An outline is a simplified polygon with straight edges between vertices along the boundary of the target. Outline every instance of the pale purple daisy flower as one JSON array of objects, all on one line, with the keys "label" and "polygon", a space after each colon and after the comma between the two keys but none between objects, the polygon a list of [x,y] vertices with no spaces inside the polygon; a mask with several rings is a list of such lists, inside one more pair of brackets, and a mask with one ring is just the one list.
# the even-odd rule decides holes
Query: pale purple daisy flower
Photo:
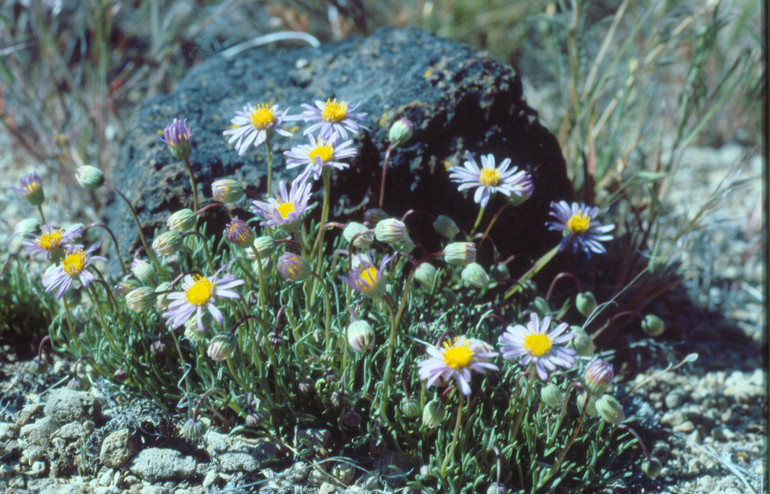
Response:
[{"label": "pale purple daisy flower", "polygon": [[88,287],[95,279],[94,275],[86,270],[92,260],[99,260],[106,261],[105,257],[89,255],[99,247],[98,241],[84,251],[83,246],[79,245],[69,246],[66,254],[59,265],[46,271],[42,278],[42,283],[47,293],[56,289],[56,298],[60,299],[69,288],[73,279],[78,278],[84,287]]},{"label": "pale purple daisy flower", "polygon": [[557,203],[552,201],[550,215],[557,220],[545,223],[549,229],[563,232],[560,250],[564,250],[571,243],[574,252],[581,248],[589,258],[592,253],[600,254],[607,253],[605,248],[600,242],[610,241],[613,236],[606,234],[614,229],[614,225],[601,225],[596,219],[598,212],[598,207],[590,207],[581,202],[570,204],[563,200]]},{"label": "pale purple daisy flower", "polygon": [[172,292],[166,297],[169,302],[167,311],[161,315],[167,319],[167,325],[172,329],[179,327],[194,315],[198,329],[203,333],[205,329],[202,323],[203,308],[205,307],[220,326],[223,322],[223,315],[215,305],[216,298],[225,298],[240,299],[239,295],[231,289],[244,284],[244,280],[237,279],[231,275],[226,275],[221,278],[217,276],[223,268],[209,278],[199,274],[193,275],[186,275],[182,284],[182,291]]},{"label": "pale purple daisy flower", "polygon": [[319,121],[304,130],[304,135],[310,134],[319,129],[319,139],[335,141],[347,138],[348,130],[355,136],[362,128],[367,129],[360,123],[367,114],[354,112],[361,103],[348,107],[347,103],[343,101],[337,102],[336,98],[328,99],[325,103],[321,101],[315,101],[315,107],[308,104],[300,105],[307,110],[303,112],[297,117],[308,122]]},{"label": "pale purple daisy flower", "polygon": [[498,352],[492,352],[492,347],[484,342],[476,339],[471,339],[464,336],[460,336],[452,340],[443,342],[442,347],[428,346],[426,350],[430,357],[418,363],[418,374],[421,380],[425,380],[427,388],[437,383],[448,382],[452,377],[456,381],[464,395],[469,396],[471,392],[470,385],[471,375],[470,370],[483,373],[489,370],[498,370],[497,365],[487,362],[492,358],[497,356]]},{"label": "pale purple daisy flower", "polygon": [[24,196],[31,205],[37,206],[43,203],[44,199],[44,193],[43,186],[40,176],[35,172],[33,172],[24,176],[20,179],[20,187],[10,187],[10,190]]},{"label": "pale purple daisy flower", "polygon": [[514,199],[521,197],[525,198],[531,196],[533,187],[530,175],[514,166],[511,170],[508,169],[511,163],[510,159],[506,158],[496,167],[493,154],[481,155],[482,167],[481,169],[470,153],[466,151],[467,160],[463,167],[455,166],[450,169],[450,178],[454,181],[460,183],[458,190],[462,190],[476,187],[473,200],[485,208],[493,193],[500,192],[508,197],[515,196]]},{"label": "pale purple daisy flower", "polygon": [[228,143],[236,142],[235,147],[240,155],[244,154],[252,143],[256,147],[266,141],[269,132],[275,131],[284,136],[292,136],[292,133],[279,128],[286,118],[288,109],[281,114],[278,111],[278,105],[268,106],[262,103],[256,107],[247,102],[242,111],[236,111],[236,115],[231,121],[232,127],[222,133],[230,136]]},{"label": "pale purple daisy flower", "polygon": [[523,367],[533,363],[541,380],[546,381],[548,376],[548,371],[553,371],[558,366],[569,369],[574,365],[576,352],[572,349],[560,345],[564,344],[574,337],[572,333],[562,334],[569,326],[564,322],[550,332],[551,317],[545,316],[541,322],[537,315],[533,313],[529,322],[526,327],[522,325],[508,326],[505,332],[498,340],[502,347],[502,356],[506,359],[511,359],[523,357],[519,362]]},{"label": "pale purple daisy flower", "polygon": [[370,298],[377,298],[383,295],[385,290],[386,284],[384,281],[384,269],[386,265],[394,256],[388,255],[384,256],[378,268],[372,259],[371,254],[367,252],[366,254],[358,254],[357,260],[358,262],[348,274],[347,276],[340,276],[341,279],[352,288]]},{"label": "pale purple daisy flower", "polygon": [[307,180],[309,173],[303,173],[292,181],[291,187],[288,191],[284,180],[279,182],[279,190],[275,197],[268,198],[267,202],[253,200],[250,209],[254,214],[263,217],[266,221],[259,223],[265,227],[282,226],[290,231],[294,231],[302,217],[310,210],[308,204],[311,194],[311,185]]},{"label": "pale purple daisy flower", "polygon": [[23,241],[22,244],[26,249],[26,253],[31,256],[41,256],[46,260],[58,249],[63,249],[71,246],[75,238],[80,237],[83,232],[82,227],[76,226],[65,230],[48,225],[43,225],[41,229],[41,235],[33,235]]},{"label": "pale purple daisy flower", "polygon": [[349,140],[339,143],[321,138],[317,139],[312,135],[309,137],[310,143],[293,147],[290,151],[283,152],[288,157],[286,164],[287,168],[291,168],[299,166],[306,166],[308,170],[312,170],[313,175],[316,180],[320,177],[324,166],[330,166],[341,170],[349,167],[349,164],[340,162],[339,160],[355,157],[358,151],[352,147],[353,140]]}]

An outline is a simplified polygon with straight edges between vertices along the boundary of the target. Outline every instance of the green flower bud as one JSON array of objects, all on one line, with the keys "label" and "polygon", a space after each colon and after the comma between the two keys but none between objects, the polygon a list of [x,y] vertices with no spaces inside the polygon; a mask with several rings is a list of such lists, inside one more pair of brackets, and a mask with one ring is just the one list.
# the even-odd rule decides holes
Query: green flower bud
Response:
[{"label": "green flower bud", "polygon": [[578,356],[585,357],[590,357],[594,355],[596,348],[591,337],[581,328],[577,326],[573,326],[572,332],[573,336],[572,340],[570,341],[570,345],[576,352]]},{"label": "green flower bud", "polygon": [[168,256],[172,255],[179,251],[183,244],[183,239],[181,235],[178,231],[171,230],[162,233],[153,240],[152,249],[161,255]]},{"label": "green flower bud", "polygon": [[408,418],[415,418],[420,416],[420,409],[419,402],[416,398],[412,397],[406,398],[405,396],[400,403],[400,409],[403,415]]},{"label": "green flower bud", "polygon": [[191,418],[185,422],[180,432],[182,437],[189,441],[196,441],[202,437],[206,432],[207,428],[205,424],[200,420]]},{"label": "green flower bud", "polygon": [[161,293],[168,291],[171,286],[170,282],[162,282],[158,284],[155,290],[157,296],[155,306],[156,310],[160,312],[164,312],[168,307],[167,297],[168,293]]},{"label": "green flower bud", "polygon": [[489,277],[484,269],[480,264],[474,262],[464,267],[461,273],[461,277],[466,286],[480,289],[484,289],[489,282]]},{"label": "green flower bud", "polygon": [[439,215],[433,223],[432,225],[435,231],[444,237],[450,240],[454,238],[460,231],[458,227],[454,221],[449,217],[445,215]]},{"label": "green flower bud", "polygon": [[653,314],[647,314],[642,321],[641,325],[643,330],[649,335],[654,337],[658,336],[663,333],[665,329],[665,325],[661,318]]},{"label": "green flower bud", "polygon": [[499,282],[510,278],[510,272],[506,264],[501,262],[494,265],[490,268],[490,277],[495,281]]},{"label": "green flower bud", "polygon": [[374,343],[375,334],[370,324],[363,320],[357,320],[350,324],[347,329],[347,336],[348,342],[351,348],[358,353],[366,353],[371,349]]},{"label": "green flower bud", "polygon": [[89,190],[93,190],[97,189],[103,185],[105,180],[103,172],[97,168],[92,166],[82,166],[77,168],[76,173],[76,180],[82,187]]},{"label": "green flower bud", "polygon": [[430,429],[438,427],[444,420],[445,410],[443,404],[438,400],[434,399],[427,403],[426,404],[423,409],[422,422],[424,426]]},{"label": "green flower bud", "polygon": [[596,417],[598,414],[596,406],[596,397],[589,394],[585,392],[581,392],[583,393],[578,394],[576,402],[577,402],[577,408],[581,413],[585,404],[588,399],[588,406],[587,404],[586,414],[592,417]]},{"label": "green flower bud", "polygon": [[662,465],[659,459],[655,457],[650,456],[648,460],[645,460],[642,464],[641,468],[644,474],[648,477],[654,479],[660,475],[662,469]]},{"label": "green flower bud", "polygon": [[301,281],[306,279],[310,276],[311,268],[308,262],[304,258],[292,253],[285,253],[279,258],[277,268],[280,273],[289,281]]},{"label": "green flower bud", "polygon": [[185,329],[184,334],[189,340],[199,344],[205,337],[205,333],[200,330],[197,325],[197,316],[193,314],[184,324]]},{"label": "green flower bud", "polygon": [[133,290],[141,286],[139,281],[133,278],[126,277],[114,286],[113,290],[116,295],[123,296],[127,294]]},{"label": "green flower bud", "polygon": [[241,182],[233,179],[220,179],[213,182],[211,186],[214,200],[227,204],[236,202],[242,198],[244,194],[244,188]]},{"label": "green flower bud", "polygon": [[430,290],[433,286],[436,280],[437,274],[437,269],[431,264],[427,262],[422,262],[416,269],[414,276],[420,285],[424,288]]},{"label": "green flower bud", "polygon": [[357,222],[350,222],[345,227],[343,231],[343,237],[348,245],[355,236],[355,241],[353,242],[353,246],[359,249],[368,249],[372,244],[374,239],[371,233],[364,234],[356,236],[358,234],[368,229],[366,226]]},{"label": "green flower bud", "polygon": [[596,409],[599,415],[604,421],[613,425],[618,425],[626,418],[622,406],[617,399],[610,395],[604,394],[596,402]]},{"label": "green flower bud", "polygon": [[262,260],[268,259],[274,251],[276,243],[272,237],[268,236],[259,236],[254,239],[252,246],[246,249],[247,257],[252,260],[256,260],[258,255]]},{"label": "green flower bud", "polygon": [[593,311],[597,306],[597,302],[592,292],[588,291],[577,294],[575,302],[577,309],[584,317],[588,317]]},{"label": "green flower bud", "polygon": [[444,259],[448,264],[460,266],[465,266],[476,261],[476,248],[474,244],[470,242],[455,242],[447,245],[444,251]]},{"label": "green flower bud", "polygon": [[129,292],[125,298],[126,304],[129,309],[136,312],[143,312],[149,310],[154,306],[156,297],[154,288],[150,287],[139,287]]},{"label": "green flower bud", "polygon": [[220,334],[213,337],[207,348],[207,354],[212,361],[220,362],[232,357],[235,352],[237,345],[235,338],[232,334],[227,333],[225,334]]},{"label": "green flower bud", "polygon": [[197,217],[192,210],[185,208],[173,213],[168,217],[166,223],[169,230],[184,232],[192,230],[195,226],[197,222]]},{"label": "green flower bud", "polygon": [[608,389],[614,377],[613,365],[601,359],[597,359],[590,363],[584,372],[583,385],[585,390],[593,396],[600,396]]},{"label": "green flower bud", "polygon": [[496,482],[489,486],[486,492],[486,494],[505,494],[509,491],[501,484]]},{"label": "green flower bud", "polygon": [[415,247],[414,243],[411,239],[407,233],[404,238],[400,241],[392,245],[395,250],[400,252],[407,253],[411,252]]},{"label": "green flower bud", "polygon": [[389,140],[394,147],[401,145],[407,142],[412,136],[414,124],[408,118],[402,118],[393,123],[389,131]]},{"label": "green flower bud", "polygon": [[404,223],[394,218],[388,218],[378,222],[375,227],[375,236],[378,241],[389,244],[394,244],[403,241],[407,234],[406,231],[406,227]]},{"label": "green flower bud", "polygon": [[564,392],[555,384],[551,383],[541,388],[541,398],[543,402],[547,406],[551,408],[559,409],[562,407],[564,400]]},{"label": "green flower bud", "polygon": [[544,316],[550,313],[551,309],[547,301],[542,297],[538,296],[532,301],[530,305],[535,312],[539,314]]},{"label": "green flower bud", "polygon": [[134,258],[131,267],[132,273],[139,282],[146,284],[152,284],[155,276],[155,267],[149,262],[140,258]]}]

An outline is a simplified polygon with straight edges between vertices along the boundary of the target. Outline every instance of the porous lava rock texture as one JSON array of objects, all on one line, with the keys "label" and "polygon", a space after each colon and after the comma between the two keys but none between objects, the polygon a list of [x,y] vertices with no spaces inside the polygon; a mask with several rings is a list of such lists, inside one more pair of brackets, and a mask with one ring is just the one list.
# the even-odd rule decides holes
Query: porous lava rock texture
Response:
[{"label": "porous lava rock texture", "polygon": [[[560,149],[554,136],[537,121],[537,114],[524,100],[520,78],[512,67],[493,59],[489,55],[415,29],[382,28],[367,38],[352,38],[316,47],[250,49],[230,59],[220,55],[202,62],[181,81],[174,93],[153,97],[138,108],[129,127],[121,158],[110,180],[134,203],[148,237],[176,209],[193,206],[184,164],[174,159],[159,138],[163,128],[175,118],[186,119],[193,132],[191,164],[197,178],[202,206],[211,201],[210,183],[217,178],[238,178],[260,194],[266,191],[266,153],[264,145],[239,156],[221,133],[230,126],[230,118],[247,103],[279,104],[281,110],[290,107],[290,116],[301,113],[300,104],[331,98],[360,104],[358,111],[367,112],[364,124],[368,129],[355,138],[359,153],[348,170],[333,173],[334,220],[361,219],[364,210],[378,205],[379,184],[390,124],[405,116],[415,122],[414,138],[391,154],[384,210],[397,217],[412,208],[450,216],[468,232],[479,210],[470,193],[463,195],[449,179],[448,164],[462,165],[467,150],[480,162],[480,154],[494,153],[498,163],[507,156],[534,176],[535,193],[523,206],[506,209],[491,232],[501,253],[534,258],[557,243],[559,235],[545,229],[550,201],[574,197]],[[300,169],[285,169],[282,152],[308,142],[300,120],[287,127],[295,132],[291,139],[275,134],[272,140],[274,190],[279,179],[292,180]],[[123,203],[113,194],[107,212],[109,224],[116,230],[123,246],[138,247],[135,225]],[[414,241],[429,243],[430,215],[412,214],[407,221]],[[485,223],[505,202],[499,196],[488,204]],[[210,231],[221,231],[226,217],[209,215]],[[243,218],[249,217],[247,199],[237,204]],[[314,188],[318,197],[322,188],[320,182]]]}]

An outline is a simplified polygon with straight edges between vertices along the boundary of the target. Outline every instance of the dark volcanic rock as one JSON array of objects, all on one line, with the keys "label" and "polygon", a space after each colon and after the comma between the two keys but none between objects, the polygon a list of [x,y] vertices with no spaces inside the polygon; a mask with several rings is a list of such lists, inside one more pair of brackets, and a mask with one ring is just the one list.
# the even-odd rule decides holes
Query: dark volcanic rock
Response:
[{"label": "dark volcanic rock", "polygon": [[[478,211],[470,193],[464,197],[450,181],[444,164],[462,164],[467,149],[479,160],[479,154],[493,153],[500,162],[505,156],[534,175],[535,195],[521,207],[507,209],[492,232],[501,253],[534,257],[556,244],[560,236],[544,229],[550,200],[569,199],[573,195],[557,140],[537,121],[536,114],[524,101],[520,79],[511,67],[456,43],[413,29],[381,29],[370,37],[326,44],[319,49],[307,48],[250,50],[229,61],[220,55],[202,63],[180,82],[175,94],[156,96],[139,108],[130,127],[120,163],[111,181],[133,201],[149,236],[176,208],[193,206],[184,164],[174,160],[157,135],[174,118],[186,118],[194,134],[191,162],[197,176],[202,205],[210,198],[210,183],[217,178],[236,177],[260,191],[265,191],[265,147],[252,148],[241,158],[221,133],[245,103],[279,103],[281,110],[291,106],[290,116],[300,112],[300,104],[334,97],[354,103],[360,101],[359,111],[368,113],[365,124],[369,128],[355,139],[359,152],[350,169],[333,175],[335,206],[331,219],[361,218],[364,209],[377,206],[381,168],[391,123],[404,116],[416,123],[414,137],[405,147],[397,148],[391,157],[384,209],[396,217],[412,207],[450,216],[463,228],[470,229]],[[107,214],[124,247],[137,246],[135,226],[124,204],[114,196]],[[298,122],[294,138],[273,137],[274,181],[293,178],[298,171],[284,169],[282,152],[307,141]],[[414,239],[421,242],[420,230],[431,225],[414,214],[408,222]],[[505,203],[499,197],[487,206],[487,220]],[[244,199],[239,205],[246,215],[248,202]],[[211,227],[221,231],[222,223]]]}]

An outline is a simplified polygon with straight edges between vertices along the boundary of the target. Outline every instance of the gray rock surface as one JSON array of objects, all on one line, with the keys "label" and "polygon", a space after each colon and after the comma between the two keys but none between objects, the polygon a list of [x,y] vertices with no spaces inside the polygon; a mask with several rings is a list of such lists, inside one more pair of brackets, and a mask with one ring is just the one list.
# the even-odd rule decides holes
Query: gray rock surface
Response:
[{"label": "gray rock surface", "polygon": [[204,437],[204,446],[211,459],[218,464],[220,470],[224,472],[255,472],[265,466],[268,461],[277,459],[279,451],[275,444],[265,439],[248,442],[240,438],[226,435],[213,431],[208,431]]},{"label": "gray rock surface", "polygon": [[138,445],[128,429],[122,429],[112,433],[105,438],[101,446],[99,458],[104,465],[115,468],[122,468],[138,450]]},{"label": "gray rock surface", "polygon": [[194,458],[183,455],[178,451],[166,448],[148,448],[143,450],[133,458],[130,464],[130,471],[134,474],[143,479],[149,481],[155,481],[179,479],[187,479],[196,475],[196,462]]},{"label": "gray rock surface", "polygon": [[[300,104],[335,97],[352,103],[361,102],[358,111],[369,113],[364,122],[369,131],[358,135],[355,144],[359,151],[350,168],[333,176],[333,193],[338,203],[331,217],[339,220],[343,215],[360,218],[365,208],[376,206],[389,125],[403,116],[415,122],[414,138],[406,145],[395,149],[390,161],[385,209],[398,216],[412,207],[448,215],[469,230],[478,211],[470,196],[463,197],[449,180],[444,162],[462,165],[466,149],[475,155],[494,153],[499,163],[505,156],[534,175],[535,195],[521,207],[506,209],[492,233],[504,255],[511,252],[538,255],[554,245],[560,236],[545,229],[549,201],[573,196],[564,161],[555,137],[537,122],[536,114],[523,99],[521,81],[513,68],[459,44],[413,29],[382,29],[365,39],[352,38],[320,47],[247,51],[231,61],[220,56],[204,61],[180,82],[175,93],[154,97],[141,106],[129,126],[120,162],[111,180],[134,203],[148,236],[176,209],[192,206],[185,164],[175,160],[157,135],[174,118],[186,118],[193,132],[191,164],[197,176],[200,196],[210,197],[210,183],[217,178],[235,177],[261,193],[265,191],[265,147],[252,148],[241,158],[221,133],[229,127],[231,117],[247,103],[274,102],[294,115],[301,113]],[[138,245],[134,223],[122,201],[113,194],[107,214],[124,252]],[[293,139],[276,135],[273,140],[274,180],[295,178],[297,171],[284,169],[282,152],[307,141],[298,122]],[[499,197],[488,205],[490,217],[503,203]],[[427,218],[413,228],[415,232],[431,224]],[[224,215],[212,229],[221,232]],[[240,209],[246,211],[248,204],[242,199]]]},{"label": "gray rock surface", "polygon": [[89,420],[94,421],[99,419],[101,415],[101,408],[99,404],[92,395],[84,391],[78,391],[65,388],[59,388],[51,392],[45,405],[44,410],[45,416],[61,424],[77,421],[82,421]]}]

